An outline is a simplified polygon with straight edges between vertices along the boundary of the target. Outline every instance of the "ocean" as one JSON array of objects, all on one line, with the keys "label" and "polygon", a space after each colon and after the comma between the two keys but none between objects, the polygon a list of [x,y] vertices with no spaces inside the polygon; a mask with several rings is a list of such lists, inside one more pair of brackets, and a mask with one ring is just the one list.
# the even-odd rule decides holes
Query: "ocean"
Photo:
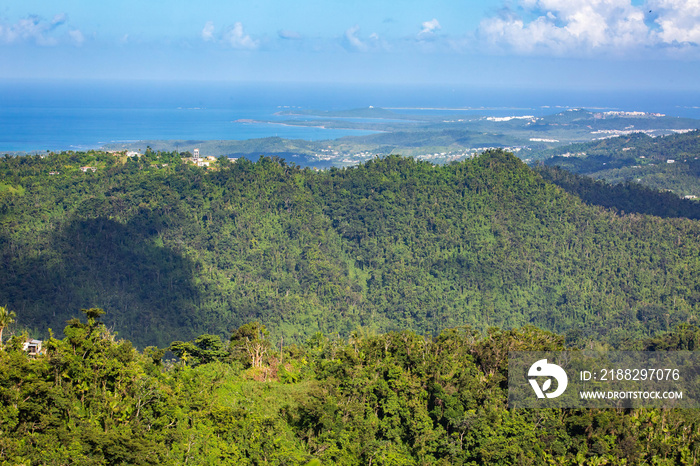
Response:
[{"label": "ocean", "polygon": [[372,133],[367,131],[288,126],[258,122],[262,120],[275,122],[291,118],[275,114],[289,109],[344,110],[371,106],[389,108],[402,113],[424,112],[490,116],[531,115],[539,116],[556,113],[571,108],[652,112],[681,117],[700,118],[700,94],[676,91],[605,91],[456,88],[452,86],[395,86],[196,82],[114,82],[33,80],[29,81],[0,81],[0,152],[80,150],[95,149],[109,143],[156,139],[173,140],[249,139],[276,136],[289,139],[321,140]]}]

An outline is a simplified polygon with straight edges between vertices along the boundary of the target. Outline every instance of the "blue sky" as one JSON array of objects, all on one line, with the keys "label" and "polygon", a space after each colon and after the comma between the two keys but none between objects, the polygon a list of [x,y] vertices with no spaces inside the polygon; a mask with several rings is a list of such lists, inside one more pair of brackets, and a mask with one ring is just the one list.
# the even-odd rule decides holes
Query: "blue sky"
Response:
[{"label": "blue sky", "polygon": [[202,1],[166,0],[131,0],[88,2],[81,0],[21,0],[0,5],[0,78],[125,79],[184,80],[444,84],[520,88],[573,88],[700,89],[700,1],[696,0],[434,0],[430,1],[404,0],[296,0]]}]

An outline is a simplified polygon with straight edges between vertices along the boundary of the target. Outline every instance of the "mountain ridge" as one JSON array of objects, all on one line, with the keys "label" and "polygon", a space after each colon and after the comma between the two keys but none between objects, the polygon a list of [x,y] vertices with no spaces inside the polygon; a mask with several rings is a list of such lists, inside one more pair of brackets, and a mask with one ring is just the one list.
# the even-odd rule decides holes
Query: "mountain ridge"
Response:
[{"label": "mountain ridge", "polygon": [[[316,172],[265,156],[256,162],[220,160],[218,170],[206,170],[169,159],[165,168],[157,153],[120,163],[110,154],[93,154],[94,163],[73,154],[5,159],[0,166],[4,185],[22,186],[24,194],[4,192],[0,206],[0,246],[6,266],[0,273],[0,300],[16,311],[21,323],[42,333],[47,327],[58,328],[80,308],[103,307],[108,311],[108,325],[140,346],[189,339],[201,333],[227,334],[245,322],[263,320],[276,337],[302,341],[317,332],[347,334],[362,327],[375,331],[411,330],[434,334],[458,325],[516,327],[528,324],[563,333],[584,327],[610,341],[662,332],[682,322],[695,322],[700,312],[700,287],[694,278],[700,270],[699,223],[688,219],[619,214],[585,203],[543,179],[512,154],[492,150],[472,160],[440,166],[396,156],[372,160],[357,167]],[[72,156],[77,163],[99,165],[95,174],[66,170]],[[58,166],[65,167],[60,175],[47,175]]]}]

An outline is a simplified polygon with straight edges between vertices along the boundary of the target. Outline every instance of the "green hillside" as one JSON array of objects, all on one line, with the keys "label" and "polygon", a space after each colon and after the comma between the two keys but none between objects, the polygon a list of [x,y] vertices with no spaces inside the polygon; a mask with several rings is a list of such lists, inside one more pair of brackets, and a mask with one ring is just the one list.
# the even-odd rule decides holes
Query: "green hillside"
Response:
[{"label": "green hillside", "polygon": [[[0,191],[0,250],[4,265],[0,273],[0,302],[17,312],[18,323],[41,334],[49,327],[60,330],[79,308],[100,307],[107,309],[106,326],[140,346],[190,339],[205,332],[228,336],[236,327],[256,319],[266,324],[275,338],[303,342],[318,331],[347,334],[359,328],[381,332],[406,329],[437,335],[442,329],[468,324],[481,331],[490,325],[512,328],[529,324],[573,336],[584,333],[612,342],[667,330],[682,322],[696,322],[700,311],[700,223],[687,219],[618,214],[587,204],[549,183],[511,154],[494,150],[469,161],[441,166],[395,156],[370,161],[357,167],[316,172],[269,158],[231,163],[222,158],[214,171],[183,164],[172,154],[155,154],[124,160],[101,153],[4,158],[0,162],[0,184],[13,188]],[[96,166],[97,171],[82,173],[77,166]]]},{"label": "green hillside", "polygon": [[[24,338],[12,337],[0,351],[0,464],[101,465],[130,464],[177,465],[417,465],[566,465],[695,464],[700,450],[700,415],[696,409],[624,408],[600,409],[508,409],[509,351],[558,350],[565,348],[564,337],[530,327],[507,331],[493,329],[482,335],[468,328],[448,329],[433,337],[406,331],[381,334],[358,332],[345,339],[318,333],[302,345],[272,346],[263,326],[254,323],[238,329],[228,344],[211,335],[202,335],[192,342],[174,342],[169,348],[183,358],[178,361],[162,361],[165,350],[149,347],[139,354],[128,341],[117,340],[100,321],[101,309],[83,309],[88,321],[73,318],[65,329],[66,338],[45,340],[42,354],[33,358],[20,349]],[[620,349],[655,350],[696,350],[700,344],[700,328],[684,326],[656,339],[631,341]],[[252,360],[248,348],[260,348],[261,359]]]},{"label": "green hillside", "polygon": [[578,175],[558,167],[539,166],[535,169],[544,179],[579,197],[587,203],[614,209],[623,213],[639,213],[664,217],[683,217],[696,220],[700,219],[700,203],[694,200],[680,198],[675,194],[667,190],[660,191],[636,182],[624,182],[613,184],[600,180],[596,180],[583,175]]},{"label": "green hillside", "polygon": [[582,144],[574,144],[542,153],[538,157],[549,157],[544,163],[549,166],[556,166],[572,172],[612,183],[637,183],[656,190],[669,190],[682,197],[688,196],[694,199],[700,198],[700,131],[695,131],[661,137],[652,137],[639,133]]}]

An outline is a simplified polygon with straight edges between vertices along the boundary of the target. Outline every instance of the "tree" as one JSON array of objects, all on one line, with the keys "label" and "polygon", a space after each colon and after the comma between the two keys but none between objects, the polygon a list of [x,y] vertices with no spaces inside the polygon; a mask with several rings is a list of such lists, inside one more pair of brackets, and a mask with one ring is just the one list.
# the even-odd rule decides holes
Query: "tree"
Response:
[{"label": "tree", "polygon": [[187,342],[176,341],[172,343],[168,349],[184,361],[192,360],[191,365],[194,366],[201,364],[205,364],[225,358],[228,354],[219,336],[215,335],[203,334],[193,341]]},{"label": "tree", "polygon": [[248,361],[252,367],[261,367],[265,356],[270,346],[268,337],[269,333],[263,324],[257,322],[253,322],[244,325],[238,328],[231,337],[230,342],[231,352],[241,357],[241,353],[245,353]]},{"label": "tree", "polygon": [[98,318],[99,320],[107,312],[100,308],[92,308],[88,309],[80,309],[85,314],[88,319],[88,324],[91,328],[95,327],[98,323]]},{"label": "tree", "polygon": [[0,306],[0,345],[2,345],[2,337],[4,328],[15,321],[16,313],[8,310],[5,306]]}]

